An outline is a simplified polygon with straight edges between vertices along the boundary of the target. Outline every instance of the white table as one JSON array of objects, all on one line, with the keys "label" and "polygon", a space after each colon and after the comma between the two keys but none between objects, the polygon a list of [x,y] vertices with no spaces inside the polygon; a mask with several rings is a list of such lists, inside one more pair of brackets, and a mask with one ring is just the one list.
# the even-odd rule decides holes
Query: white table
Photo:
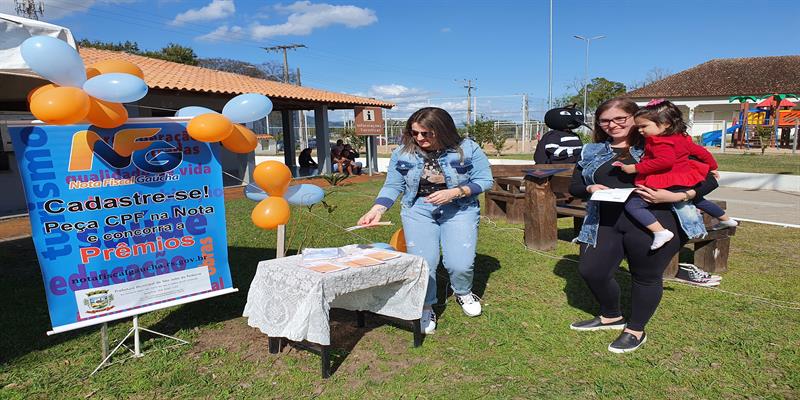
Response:
[{"label": "white table", "polygon": [[420,319],[428,282],[428,267],[423,258],[406,254],[402,256],[372,267],[352,268],[341,271],[326,273],[312,271],[300,266],[302,259],[299,255],[260,262],[250,287],[243,315],[248,318],[248,326],[255,327],[270,337],[270,352],[277,353],[282,338],[297,342],[307,341],[321,345],[323,377],[329,377],[330,308],[338,308],[357,311],[359,326],[363,326],[363,311],[413,322],[414,345],[419,346],[422,341]]}]

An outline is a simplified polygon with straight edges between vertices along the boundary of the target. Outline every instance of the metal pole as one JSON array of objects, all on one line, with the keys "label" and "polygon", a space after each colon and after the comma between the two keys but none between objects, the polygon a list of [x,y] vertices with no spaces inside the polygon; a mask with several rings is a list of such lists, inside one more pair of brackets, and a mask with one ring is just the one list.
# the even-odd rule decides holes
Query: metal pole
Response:
[{"label": "metal pole", "polygon": [[721,152],[724,153],[726,148],[726,136],[728,124],[724,119],[723,123],[721,139]]},{"label": "metal pole", "polygon": [[142,355],[140,347],[140,332],[139,328],[138,315],[134,315],[133,319],[134,341],[134,357],[141,357]]},{"label": "metal pole", "polygon": [[553,52],[553,0],[550,0],[549,5],[549,34],[548,57],[548,109],[552,108],[552,73],[553,67],[552,63],[553,57],[552,58]]},{"label": "metal pole", "polygon": [[285,255],[285,231],[286,225],[278,225],[277,230],[276,254],[276,258],[283,258]]},{"label": "metal pole", "polygon": [[585,68],[584,89],[583,114],[585,119],[587,109],[588,88],[589,70],[589,49],[590,39],[586,38],[585,61]]},{"label": "metal pole", "polygon": [[800,129],[799,131],[800,123],[800,119],[796,119],[795,128],[792,146],[792,154],[796,154],[796,151],[798,143],[798,137],[800,134]]}]

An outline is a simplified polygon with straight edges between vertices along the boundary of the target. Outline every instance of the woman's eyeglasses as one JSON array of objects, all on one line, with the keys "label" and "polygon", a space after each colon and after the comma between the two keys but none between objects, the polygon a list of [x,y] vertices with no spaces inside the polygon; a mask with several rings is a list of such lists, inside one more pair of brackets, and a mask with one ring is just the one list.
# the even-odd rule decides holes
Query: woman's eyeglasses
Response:
[{"label": "woman's eyeglasses", "polygon": [[627,120],[632,116],[629,115],[625,116],[617,117],[610,119],[599,119],[599,125],[602,127],[609,127],[612,122],[617,125],[620,126],[626,123],[628,121]]},{"label": "woman's eyeglasses", "polygon": [[424,139],[425,138],[426,138],[433,135],[433,132],[427,131],[420,131],[410,130],[409,133],[410,136],[415,138],[419,135],[422,135]]}]

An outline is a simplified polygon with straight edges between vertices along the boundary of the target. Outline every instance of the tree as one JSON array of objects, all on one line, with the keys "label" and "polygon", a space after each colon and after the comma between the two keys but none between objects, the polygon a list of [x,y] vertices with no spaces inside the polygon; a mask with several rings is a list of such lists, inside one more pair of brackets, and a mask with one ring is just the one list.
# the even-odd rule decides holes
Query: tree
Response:
[{"label": "tree", "polygon": [[487,142],[494,147],[496,156],[500,156],[502,152],[506,147],[506,141],[507,137],[497,128],[496,120],[486,120],[478,119],[470,128],[471,137],[482,149]]},{"label": "tree", "polygon": [[[620,82],[610,81],[602,77],[596,77],[588,84],[587,113],[591,113],[602,103],[608,100],[625,94],[627,91],[625,84]],[[574,96],[565,96],[558,100],[562,105],[571,104],[583,105],[583,98],[584,88],[582,85]]]},{"label": "tree", "polygon": [[148,51],[144,52],[144,56],[156,58],[188,65],[197,65],[197,56],[192,48],[173,43],[170,43],[159,51]]},{"label": "tree", "polygon": [[339,137],[346,143],[350,144],[356,152],[359,152],[361,148],[365,146],[366,140],[365,136],[356,135],[356,131],[354,126],[346,126],[341,128]]},{"label": "tree", "polygon": [[632,90],[638,89],[651,84],[672,75],[672,73],[670,70],[658,67],[654,67],[647,72],[644,79],[640,81],[637,81],[631,84],[629,89]]},{"label": "tree", "polygon": [[170,43],[165,47],[157,51],[146,50],[144,51],[140,49],[138,43],[129,41],[113,43],[113,42],[91,41],[87,39],[82,39],[77,42],[79,47],[88,47],[106,50],[121,51],[133,54],[185,64],[192,65],[197,65],[197,56],[192,48],[174,43]]},{"label": "tree", "polygon": [[[261,79],[265,79],[283,82],[283,65],[272,62],[267,62],[259,64],[254,64],[238,60],[223,58],[209,58],[207,59],[198,59],[197,61],[199,66],[211,69],[239,74]],[[290,83],[298,81],[295,73],[289,73]]]}]

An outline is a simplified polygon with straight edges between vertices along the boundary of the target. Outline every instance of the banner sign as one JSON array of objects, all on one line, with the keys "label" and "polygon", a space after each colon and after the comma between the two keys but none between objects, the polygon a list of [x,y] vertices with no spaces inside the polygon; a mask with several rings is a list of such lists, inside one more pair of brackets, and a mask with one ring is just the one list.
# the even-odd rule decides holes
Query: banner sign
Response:
[{"label": "banner sign", "polygon": [[113,129],[103,129],[88,125],[51,126],[45,125],[10,125],[9,130],[27,199],[33,238],[43,276],[53,333],[79,328],[175,305],[233,292],[228,262],[223,187],[218,145],[194,141],[186,132],[186,119],[140,118]]},{"label": "banner sign", "polygon": [[354,107],[355,117],[354,121],[355,125],[355,131],[356,135],[370,136],[373,135],[383,135],[385,131],[382,115],[382,109],[378,107]]}]

